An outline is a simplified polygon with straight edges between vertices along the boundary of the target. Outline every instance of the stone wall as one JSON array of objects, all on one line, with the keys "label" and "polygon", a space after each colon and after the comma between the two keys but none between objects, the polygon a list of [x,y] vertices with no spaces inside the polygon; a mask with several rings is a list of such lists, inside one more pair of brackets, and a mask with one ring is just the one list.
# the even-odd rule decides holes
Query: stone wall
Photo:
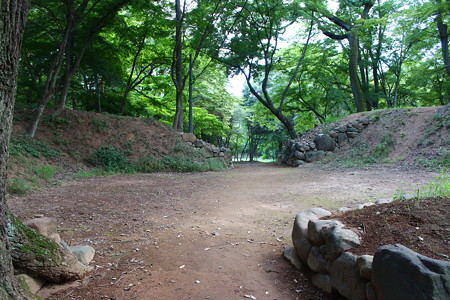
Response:
[{"label": "stone wall", "polygon": [[296,167],[308,162],[314,162],[322,159],[329,153],[333,151],[345,142],[356,137],[360,133],[369,125],[370,121],[368,118],[361,118],[354,121],[338,125],[330,130],[319,128],[313,129],[306,132],[299,138],[287,141],[287,148],[282,158],[282,162],[287,165]]},{"label": "stone wall", "polygon": [[232,151],[228,148],[222,147],[218,147],[212,144],[207,143],[201,139],[198,139],[194,134],[190,133],[182,133],[181,136],[184,142],[185,142],[190,146],[200,150],[204,158],[209,159],[222,159],[227,162],[228,166],[232,167]]},{"label": "stone wall", "polygon": [[294,247],[287,248],[284,252],[284,256],[293,263],[295,267],[310,274],[312,283],[324,291],[337,297],[341,296],[351,300],[387,300],[394,299],[399,300],[406,299],[450,299],[450,262],[428,258],[398,244],[394,245],[386,245],[379,248],[374,255],[363,255],[357,256],[351,253],[351,249],[359,246],[360,240],[357,233],[345,227],[341,222],[330,220],[323,220],[319,218],[330,216],[332,212],[319,208],[312,208],[300,212],[296,217],[293,228],[292,239]]}]

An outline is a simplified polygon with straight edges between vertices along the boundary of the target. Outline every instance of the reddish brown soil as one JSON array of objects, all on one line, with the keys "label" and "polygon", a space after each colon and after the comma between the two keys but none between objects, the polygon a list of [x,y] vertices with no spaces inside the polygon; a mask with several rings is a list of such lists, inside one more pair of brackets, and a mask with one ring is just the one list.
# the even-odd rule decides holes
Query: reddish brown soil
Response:
[{"label": "reddish brown soil", "polygon": [[[24,220],[38,213],[57,218],[61,237],[71,245],[90,244],[98,251],[91,265],[96,268],[85,280],[60,286],[48,286],[38,293],[47,299],[242,299],[247,295],[252,295],[258,299],[328,299],[321,292],[314,288],[306,278],[282,257],[283,249],[292,245],[290,238],[294,216],[301,210],[310,207],[322,207],[332,210],[345,206],[351,206],[394,195],[399,187],[406,192],[412,193],[418,187],[429,182],[436,174],[424,171],[413,171],[390,168],[323,170],[310,165],[299,168],[286,168],[264,164],[238,165],[234,169],[218,173],[177,174],[171,173],[102,177],[75,180],[23,197],[9,197],[9,204],[14,213]],[[366,217],[364,218],[367,233],[374,231]],[[424,244],[429,243],[429,237],[423,232]],[[391,224],[392,229],[400,230],[397,225]],[[423,226],[420,222],[418,226],[421,234]],[[442,210],[448,211],[448,206],[442,206]],[[444,225],[448,228],[448,216]]]},{"label": "reddish brown soil", "polygon": [[449,226],[450,218],[450,198],[432,198],[419,200],[415,199],[403,200],[398,200],[392,203],[366,207],[360,210],[350,211],[333,217],[333,219],[337,219],[358,232],[362,239],[362,243],[360,247],[350,250],[353,254],[374,254],[377,248],[383,245],[399,243],[421,254],[437,259],[449,259],[450,253],[450,230]]}]

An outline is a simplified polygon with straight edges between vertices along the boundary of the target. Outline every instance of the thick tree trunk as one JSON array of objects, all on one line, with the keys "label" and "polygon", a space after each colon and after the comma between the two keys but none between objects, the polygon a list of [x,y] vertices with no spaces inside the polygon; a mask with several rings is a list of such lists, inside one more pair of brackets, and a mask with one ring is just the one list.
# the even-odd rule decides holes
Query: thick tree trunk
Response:
[{"label": "thick tree trunk", "polygon": [[364,95],[358,75],[358,62],[359,46],[359,42],[357,34],[355,28],[349,35],[348,39],[350,44],[349,63],[349,75],[350,79],[351,87],[357,112],[362,112],[366,110],[366,101]]},{"label": "thick tree trunk", "polygon": [[89,267],[80,264],[72,254],[48,239],[38,234],[21,223],[10,214],[6,201],[6,190],[8,149],[12,126],[12,115],[15,99],[20,48],[21,40],[29,5],[29,0],[0,0],[0,110],[0,262],[0,299],[12,299],[16,300],[29,299],[35,298],[26,292],[22,291],[15,279],[13,266],[34,275],[53,281],[59,281],[71,279],[79,279],[87,273]]},{"label": "thick tree trunk", "polygon": [[[449,77],[450,75],[450,65],[449,44],[449,40],[448,25],[444,23],[443,24],[442,13],[443,12],[439,11],[436,17],[436,21],[438,29],[441,44],[443,60],[446,72]],[[450,1],[448,0],[447,1],[448,4]]]},{"label": "thick tree trunk", "polygon": [[183,130],[183,93],[184,85],[182,73],[182,13],[181,9],[180,0],[175,0],[176,6],[176,30],[175,45],[173,57],[174,60],[173,64],[173,68],[174,76],[172,75],[176,90],[176,110],[174,119],[173,124],[173,128],[181,133]]},{"label": "thick tree trunk", "polygon": [[15,100],[17,81],[17,74],[21,41],[29,6],[29,0],[0,0],[0,299],[12,299],[16,300],[29,299],[33,297],[21,290],[15,279],[11,255],[11,245],[7,237],[7,229],[6,217],[8,210],[6,199],[6,188],[9,140],[12,128],[13,109]]},{"label": "thick tree trunk", "polygon": [[91,269],[91,267],[84,265],[78,261],[76,257],[68,250],[23,224],[15,217],[11,214],[7,212],[8,238],[11,245],[13,264],[15,269],[20,272],[43,279],[50,282],[58,283],[67,281],[76,280],[84,278]]}]

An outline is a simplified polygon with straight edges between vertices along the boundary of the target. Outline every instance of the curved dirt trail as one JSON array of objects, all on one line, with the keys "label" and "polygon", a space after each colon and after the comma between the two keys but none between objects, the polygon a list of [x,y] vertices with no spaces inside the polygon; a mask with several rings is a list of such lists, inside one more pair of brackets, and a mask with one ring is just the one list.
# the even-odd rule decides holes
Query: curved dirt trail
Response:
[{"label": "curved dirt trail", "polygon": [[265,164],[237,165],[234,169],[216,173],[177,174],[168,173],[90,178],[72,181],[26,197],[9,199],[11,208],[20,218],[29,218],[38,213],[57,218],[61,237],[71,245],[90,244],[98,251],[91,265],[96,266],[90,277],[80,282],[45,288],[39,293],[47,299],[242,299],[251,295],[258,299],[323,299],[322,293],[310,286],[309,281],[281,257],[283,249],[291,245],[290,237],[293,219],[300,210],[310,207],[322,207],[332,210],[395,195],[397,188],[410,193],[418,187],[429,182],[435,173],[386,169],[358,170],[322,170],[310,166],[299,168],[285,168]]}]

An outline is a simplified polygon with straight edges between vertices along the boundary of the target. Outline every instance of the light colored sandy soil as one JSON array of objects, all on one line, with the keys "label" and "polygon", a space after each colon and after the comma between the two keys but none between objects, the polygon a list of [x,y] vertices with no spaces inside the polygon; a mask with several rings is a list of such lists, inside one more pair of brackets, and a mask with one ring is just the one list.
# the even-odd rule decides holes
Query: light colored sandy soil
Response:
[{"label": "light colored sandy soil", "polygon": [[9,204],[15,214],[24,219],[39,213],[57,218],[61,235],[70,245],[89,244],[98,250],[92,264],[96,268],[86,280],[60,286],[51,286],[43,289],[39,294],[47,299],[243,299],[251,294],[258,299],[324,299],[323,295],[309,284],[308,280],[283,259],[282,250],[291,245],[290,235],[294,216],[301,210],[310,207],[322,207],[330,210],[393,196],[397,189],[413,193],[416,188],[429,182],[436,174],[424,171],[408,171],[389,168],[365,170],[357,169],[323,170],[310,165],[299,168],[286,168],[264,164],[245,164],[224,172],[187,174],[162,173],[141,175],[101,177],[76,180],[24,197],[10,198]]}]

